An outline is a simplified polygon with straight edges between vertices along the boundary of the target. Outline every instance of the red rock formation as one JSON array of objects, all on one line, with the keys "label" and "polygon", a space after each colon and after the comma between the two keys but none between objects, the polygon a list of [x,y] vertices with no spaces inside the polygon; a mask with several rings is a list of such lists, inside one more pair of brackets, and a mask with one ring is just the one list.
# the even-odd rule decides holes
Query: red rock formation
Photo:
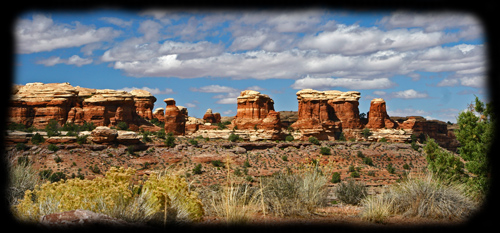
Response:
[{"label": "red rock formation", "polygon": [[214,124],[219,123],[221,122],[221,118],[220,113],[212,113],[212,111],[211,109],[207,109],[206,113],[204,114],[203,119],[205,122],[206,123],[210,123]]},{"label": "red rock formation", "polygon": [[448,131],[447,124],[444,122],[436,120],[427,120],[423,117],[417,116],[411,116],[407,117],[397,117],[399,124],[398,129],[402,129],[408,131],[412,134],[419,136],[421,135],[432,138],[442,147],[447,149],[451,151],[456,151],[459,145],[453,132],[452,131]]},{"label": "red rock formation", "polygon": [[360,93],[353,91],[348,92],[334,91],[318,91],[310,89],[305,89],[297,92],[297,97],[299,105],[298,120],[290,127],[301,130],[304,137],[314,136],[320,139],[333,139],[342,131],[346,129],[359,129],[363,127],[359,117],[359,112],[358,107],[359,103]]},{"label": "red rock formation", "polygon": [[29,83],[24,86],[16,88],[17,90],[11,98],[9,112],[9,121],[23,124],[28,127],[32,126],[36,128],[43,128],[48,124],[51,119],[57,120],[61,126],[66,122],[68,114],[67,114],[71,108],[78,99],[78,91],[68,83],[55,83],[51,84],[35,83]]},{"label": "red rock formation", "polygon": [[187,111],[186,108],[182,107],[180,108],[175,105],[175,100],[172,98],[168,98],[163,101],[167,104],[167,105],[165,109],[165,117],[164,115],[165,123],[165,132],[168,133],[172,132],[175,135],[184,135],[185,133],[185,127],[187,115]]},{"label": "red rock formation", "polygon": [[158,120],[158,121],[163,122],[165,121],[164,117],[165,113],[163,108],[157,108],[153,113],[153,118],[159,119]]},{"label": "red rock formation", "polygon": [[237,114],[233,120],[233,124],[238,130],[250,129],[279,130],[281,127],[279,116],[279,112],[274,112],[274,102],[268,95],[260,94],[260,92],[250,90],[246,90],[241,92],[239,97],[237,99]]},{"label": "red rock formation", "polygon": [[153,119],[153,115],[152,110],[157,99],[149,92],[144,90],[135,89],[130,92],[133,96],[134,101],[137,115],[145,119],[149,120]]},{"label": "red rock formation", "polygon": [[110,89],[100,90],[78,87],[74,87],[67,83],[52,83],[48,84],[38,83],[29,83],[24,86],[16,86],[10,102],[9,115],[9,121],[23,124],[27,127],[44,128],[51,119],[58,121],[59,125],[66,123],[71,123],[82,124],[85,122],[92,122],[97,126],[115,126],[120,122],[126,122],[131,129],[138,129],[138,125],[143,125],[149,123],[140,118],[151,119],[152,115],[151,111],[152,105],[156,99],[147,91],[135,90],[134,94],[123,91],[108,90]]},{"label": "red rock formation", "polygon": [[386,111],[386,102],[381,98],[376,98],[371,101],[370,109],[368,113],[368,122],[365,127],[367,128],[374,129],[392,128],[396,128],[397,127],[397,123],[395,121],[391,120]]}]

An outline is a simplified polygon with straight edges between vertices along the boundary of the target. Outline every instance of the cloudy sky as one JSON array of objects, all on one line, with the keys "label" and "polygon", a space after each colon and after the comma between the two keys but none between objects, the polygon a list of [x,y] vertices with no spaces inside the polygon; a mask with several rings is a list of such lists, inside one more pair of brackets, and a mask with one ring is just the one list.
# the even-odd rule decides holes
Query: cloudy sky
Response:
[{"label": "cloudy sky", "polygon": [[135,11],[104,10],[82,11],[29,11],[19,15],[13,27],[16,53],[14,83],[23,84],[34,82],[68,82],[74,86],[103,89],[133,90],[137,88],[150,91],[158,99],[154,107],[165,107],[164,98],[174,98],[178,105],[188,107],[189,115],[201,118],[208,107],[225,116],[234,116],[236,112],[236,98],[242,90],[249,89],[260,91],[274,99],[276,111],[298,110],[295,92],[307,88],[319,90],[361,91],[360,112],[368,112],[372,98],[385,98],[390,116],[420,115],[430,119],[456,122],[456,116],[477,96],[484,100],[488,99],[486,86],[487,58],[487,47],[484,29],[480,20],[473,15],[462,12],[353,11],[313,8],[304,10],[264,11],[213,10],[176,10],[154,9]]}]

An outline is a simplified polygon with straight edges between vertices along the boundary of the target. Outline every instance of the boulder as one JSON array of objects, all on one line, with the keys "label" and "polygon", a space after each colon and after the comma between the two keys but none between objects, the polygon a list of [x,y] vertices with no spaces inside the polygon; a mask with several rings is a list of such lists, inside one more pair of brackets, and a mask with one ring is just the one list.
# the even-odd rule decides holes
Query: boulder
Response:
[{"label": "boulder", "polygon": [[89,139],[94,142],[100,144],[104,143],[107,144],[114,142],[118,135],[118,134],[117,130],[104,126],[99,126],[92,130],[91,135]]},{"label": "boulder", "polygon": [[205,123],[210,123],[214,124],[219,123],[221,122],[221,118],[220,113],[213,113],[211,109],[207,109],[206,113],[204,114],[203,119]]},{"label": "boulder", "polygon": [[76,226],[80,227],[85,226],[99,225],[120,226],[133,226],[133,225],[123,220],[117,219],[104,214],[93,212],[89,210],[76,209],[78,210],[74,210],[57,213],[50,214],[40,217],[40,224],[44,226],[51,227],[72,227]]}]

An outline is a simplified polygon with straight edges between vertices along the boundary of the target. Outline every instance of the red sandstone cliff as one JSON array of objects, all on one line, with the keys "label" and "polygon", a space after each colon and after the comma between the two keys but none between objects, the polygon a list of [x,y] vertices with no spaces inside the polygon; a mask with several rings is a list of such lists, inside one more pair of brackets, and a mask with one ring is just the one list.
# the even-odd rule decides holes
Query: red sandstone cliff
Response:
[{"label": "red sandstone cliff", "polygon": [[179,107],[175,105],[176,103],[174,99],[172,98],[168,98],[163,101],[167,104],[165,111],[164,119],[165,125],[165,132],[168,133],[172,132],[175,135],[184,135],[185,133],[185,127],[187,115],[187,109],[183,107]]},{"label": "red sandstone cliff", "polygon": [[371,101],[370,109],[368,113],[368,122],[365,127],[371,129],[396,128],[397,127],[397,123],[395,121],[391,120],[386,111],[386,102],[381,98],[376,98]]},{"label": "red sandstone cliff", "polygon": [[256,91],[246,90],[241,92],[239,97],[237,99],[237,114],[232,122],[234,126],[241,130],[245,129],[249,129],[280,130],[281,127],[281,123],[279,119],[279,112],[274,112],[274,102],[269,96]]},{"label": "red sandstone cliff", "polygon": [[101,90],[77,87],[73,87],[68,83],[52,83],[48,84],[38,83],[29,83],[25,85],[16,87],[14,92],[11,98],[9,112],[9,121],[23,124],[28,127],[32,126],[36,128],[44,128],[51,119],[55,120],[61,125],[68,123],[82,124],[84,122],[91,122],[98,126],[115,126],[120,122],[126,122],[130,128],[135,129],[142,125],[149,126],[147,122],[142,119],[152,115],[151,111],[152,105],[156,99],[147,91],[137,91],[133,94],[125,91],[119,91],[107,89]]},{"label": "red sandstone cliff", "polygon": [[210,123],[214,124],[219,123],[221,122],[221,118],[220,113],[213,113],[211,109],[207,109],[206,113],[204,114],[203,119],[205,122],[206,123]]}]

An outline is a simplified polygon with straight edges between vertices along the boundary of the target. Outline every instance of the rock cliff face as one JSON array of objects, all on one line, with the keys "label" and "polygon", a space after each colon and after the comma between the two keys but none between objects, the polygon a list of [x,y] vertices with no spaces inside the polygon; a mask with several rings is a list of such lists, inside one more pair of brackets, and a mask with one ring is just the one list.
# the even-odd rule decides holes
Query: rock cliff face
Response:
[{"label": "rock cliff face", "polygon": [[334,91],[318,91],[310,89],[304,89],[296,93],[299,106],[298,120],[290,127],[301,130],[304,137],[314,136],[320,139],[332,139],[336,137],[345,129],[361,129],[363,126],[360,120],[358,107],[359,103],[360,93],[353,91],[348,92]]},{"label": "rock cliff face", "polygon": [[163,101],[167,104],[167,105],[165,109],[164,122],[165,120],[165,132],[168,133],[172,132],[175,135],[184,135],[185,133],[185,128],[187,115],[187,109],[183,107],[174,105],[177,104],[173,98],[168,98]]},{"label": "rock cliff face", "polygon": [[250,90],[246,90],[241,92],[239,97],[237,99],[237,114],[233,122],[234,126],[241,130],[246,129],[254,129],[275,130],[279,130],[281,126],[279,119],[279,112],[274,112],[274,101],[267,95],[259,93],[261,92]]},{"label": "rock cliff face", "polygon": [[48,84],[38,83],[28,83],[28,84],[14,88],[14,92],[11,98],[9,112],[9,121],[23,124],[28,127],[43,128],[48,124],[51,119],[56,120],[61,126],[65,123],[72,123],[81,124],[84,122],[91,122],[98,126],[115,126],[120,122],[126,122],[133,129],[139,126],[147,123],[141,117],[147,118],[152,116],[151,110],[153,104],[156,99],[149,92],[141,90],[132,91],[131,93],[107,89],[101,90],[77,87],[73,87],[68,83],[52,83]]},{"label": "rock cliff face", "polygon": [[204,114],[203,119],[205,122],[206,123],[210,123],[214,124],[219,123],[221,122],[221,118],[220,113],[214,113],[213,114],[212,109],[207,109],[206,113]]},{"label": "rock cliff face", "polygon": [[426,120],[425,118],[418,116],[409,116],[407,117],[400,117],[396,118],[399,123],[398,128],[409,132],[417,136],[423,135],[424,136],[428,136],[436,140],[437,143],[442,147],[447,149],[451,151],[456,151],[459,145],[458,141],[457,141],[453,131],[449,131],[446,123],[441,121],[435,120]]},{"label": "rock cliff face", "polygon": [[388,115],[386,111],[386,102],[381,98],[376,98],[371,101],[370,109],[368,115],[368,125],[367,123],[365,127],[371,129],[382,129],[386,128],[388,129],[397,127],[397,123],[391,119]]}]

